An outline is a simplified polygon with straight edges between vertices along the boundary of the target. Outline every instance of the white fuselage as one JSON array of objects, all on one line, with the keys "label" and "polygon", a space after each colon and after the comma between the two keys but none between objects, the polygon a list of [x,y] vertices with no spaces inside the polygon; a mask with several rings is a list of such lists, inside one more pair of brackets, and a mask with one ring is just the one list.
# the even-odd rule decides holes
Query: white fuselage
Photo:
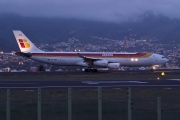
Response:
[{"label": "white fuselage", "polygon": [[[91,58],[106,60],[113,63],[119,63],[121,67],[122,66],[147,66],[160,65],[166,63],[168,60],[161,55],[157,54],[147,53],[119,53],[113,52],[115,53],[107,52],[80,52],[81,55]],[[78,54],[79,53],[71,52],[43,52],[41,53],[32,53],[32,55],[31,59],[41,62],[49,64],[64,66],[85,66],[87,67],[88,65],[85,61],[84,63],[84,59],[79,57]]]}]

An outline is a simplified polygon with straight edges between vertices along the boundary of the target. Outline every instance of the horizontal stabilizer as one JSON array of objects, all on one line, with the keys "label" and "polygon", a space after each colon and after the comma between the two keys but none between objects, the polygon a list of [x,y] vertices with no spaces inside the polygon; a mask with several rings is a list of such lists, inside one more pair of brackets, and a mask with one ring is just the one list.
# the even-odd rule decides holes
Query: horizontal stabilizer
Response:
[{"label": "horizontal stabilizer", "polygon": [[32,54],[30,53],[16,52],[15,54],[19,56],[28,57],[28,58],[32,56]]}]

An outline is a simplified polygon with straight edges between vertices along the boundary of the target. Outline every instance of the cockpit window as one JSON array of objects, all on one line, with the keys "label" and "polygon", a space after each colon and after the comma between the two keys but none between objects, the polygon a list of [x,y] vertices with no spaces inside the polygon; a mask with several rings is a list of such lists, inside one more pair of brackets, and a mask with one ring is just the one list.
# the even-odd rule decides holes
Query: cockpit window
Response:
[{"label": "cockpit window", "polygon": [[166,57],[161,57],[164,58]]}]

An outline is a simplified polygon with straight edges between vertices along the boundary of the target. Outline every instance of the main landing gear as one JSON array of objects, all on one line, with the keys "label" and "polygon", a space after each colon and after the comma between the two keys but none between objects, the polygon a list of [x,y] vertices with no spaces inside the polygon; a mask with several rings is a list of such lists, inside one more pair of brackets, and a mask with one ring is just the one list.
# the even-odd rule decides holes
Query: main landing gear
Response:
[{"label": "main landing gear", "polygon": [[39,65],[38,68],[38,72],[45,72],[46,71],[44,65]]},{"label": "main landing gear", "polygon": [[91,68],[87,68],[83,71],[88,72],[98,72],[98,70],[96,69]]}]

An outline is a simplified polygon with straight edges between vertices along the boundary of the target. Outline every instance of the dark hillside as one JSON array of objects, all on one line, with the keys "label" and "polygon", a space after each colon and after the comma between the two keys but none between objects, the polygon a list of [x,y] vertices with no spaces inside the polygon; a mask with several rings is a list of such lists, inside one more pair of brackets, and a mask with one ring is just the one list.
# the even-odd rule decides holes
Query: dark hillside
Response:
[{"label": "dark hillside", "polygon": [[47,44],[55,43],[63,41],[67,41],[69,38],[74,37],[84,42],[92,42],[96,43],[98,39],[94,38],[93,36],[118,40],[123,40],[126,36],[126,39],[133,38],[137,39],[152,38],[156,38],[160,40],[159,42],[166,43],[171,43],[171,41],[175,41],[176,43],[180,43],[180,19],[170,19],[166,17],[162,16],[156,16],[149,14],[144,15],[142,20],[134,22],[114,23],[97,22],[93,21],[87,21],[71,19],[52,18],[24,17],[14,14],[0,14],[0,49],[10,51],[14,50],[18,50],[12,31],[12,30],[17,29],[23,31],[33,42],[38,43],[49,43]]}]

